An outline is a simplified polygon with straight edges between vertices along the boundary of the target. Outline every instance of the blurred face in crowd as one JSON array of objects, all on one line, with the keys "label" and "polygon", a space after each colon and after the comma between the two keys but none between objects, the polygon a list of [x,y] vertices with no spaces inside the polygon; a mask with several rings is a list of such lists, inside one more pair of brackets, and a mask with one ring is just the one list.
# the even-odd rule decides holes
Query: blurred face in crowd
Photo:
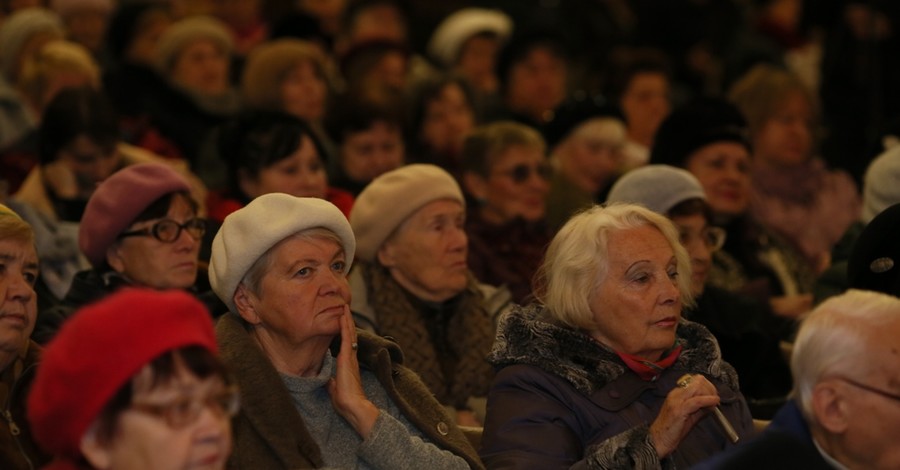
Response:
[{"label": "blurred face in crowd", "polygon": [[495,68],[496,60],[500,45],[499,40],[495,35],[488,34],[474,35],[464,42],[460,49],[455,68],[456,73],[462,76],[477,90],[489,93],[496,91],[498,84]]},{"label": "blurred face in crowd", "polygon": [[591,336],[616,351],[639,356],[652,361],[658,360],[665,351],[673,346],[682,306],[676,280],[679,273],[673,249],[666,238],[656,227],[648,225],[629,229],[612,230],[608,234],[608,258],[607,273],[591,296],[589,303],[597,326],[595,330],[589,332]]},{"label": "blurred face in crowd", "polygon": [[480,208],[482,217],[490,223],[501,225],[517,218],[532,222],[542,220],[546,212],[545,199],[549,190],[550,166],[540,149],[521,145],[515,145],[509,147],[496,156],[487,176],[483,177],[470,173],[466,177],[468,190],[484,204]]},{"label": "blurred face in crowd", "polygon": [[107,443],[90,435],[81,441],[82,452],[94,468],[125,468],[137,470],[222,470],[232,449],[231,418],[237,409],[236,390],[228,388],[221,377],[213,376],[201,379],[187,369],[181,359],[176,364],[176,374],[169,381],[154,384],[152,367],[148,364],[132,378],[133,397],[131,405],[116,416],[113,435]]},{"label": "blurred face in crowd", "polygon": [[560,170],[564,172],[567,178],[577,186],[590,194],[595,194],[608,185],[619,170],[623,157],[622,151],[625,141],[625,127],[618,119],[598,118],[585,122],[572,131],[557,148],[554,154],[560,163]]},{"label": "blurred face in crowd", "polygon": [[377,121],[368,129],[350,134],[345,138],[340,150],[342,167],[345,174],[350,180],[357,182],[367,182],[386,172],[400,167],[404,160],[404,145],[400,126],[381,121]]},{"label": "blurred face in crowd", "polygon": [[176,59],[171,74],[172,80],[177,84],[193,92],[205,95],[214,95],[223,93],[229,88],[229,57],[213,40],[205,39],[198,39],[185,46]]},{"label": "blurred face in crowd", "polygon": [[629,135],[639,141],[644,138],[651,139],[661,123],[670,112],[669,89],[669,83],[667,78],[664,74],[656,72],[636,73],[626,87],[620,100],[620,105],[627,122]]},{"label": "blurred face in crowd", "polygon": [[433,201],[422,207],[401,224],[379,250],[377,256],[380,263],[388,269],[394,280],[409,292],[422,300],[440,302],[450,299],[463,291],[467,283],[467,259],[468,241],[464,228],[465,215],[463,206],[457,201],[447,199]]},{"label": "blurred face in crowd", "polygon": [[[122,233],[145,232],[139,235],[121,238],[107,250],[107,261],[112,268],[137,285],[157,289],[185,289],[191,287],[196,280],[200,242],[205,229],[183,228],[172,241],[163,241],[152,235],[154,226],[165,220],[179,224],[194,224],[198,222],[196,212],[181,194],[172,198],[167,215],[162,218],[148,220],[134,223]],[[178,229],[169,230],[173,236]]]},{"label": "blurred face in crowd", "polygon": [[754,148],[754,156],[759,162],[776,168],[796,166],[805,163],[811,156],[813,139],[812,132],[812,107],[807,98],[801,93],[793,93],[788,96],[773,115],[764,123],[753,138]]},{"label": "blurred face in crowd", "polygon": [[316,122],[321,119],[325,111],[327,91],[327,86],[324,78],[311,61],[305,61],[297,64],[285,77],[281,84],[282,105],[285,112],[310,122]]},{"label": "blurred face in crowd", "polygon": [[308,136],[304,136],[298,148],[288,156],[262,169],[256,177],[252,177],[246,174],[242,175],[240,185],[245,194],[252,199],[262,195],[276,192],[289,194],[298,197],[309,197],[324,198],[327,190],[327,179],[321,159],[312,140]]},{"label": "blurred face in crowd", "polygon": [[474,112],[465,93],[459,85],[454,83],[448,83],[439,94],[425,105],[425,111],[421,128],[421,137],[428,147],[439,154],[452,155],[458,155],[461,150],[465,136],[474,128]]},{"label": "blurred face in crowd", "polygon": [[63,19],[70,39],[84,46],[91,52],[99,52],[102,48],[109,16],[108,10],[87,5],[83,5],[67,14]]},{"label": "blurred face in crowd", "polygon": [[691,275],[691,285],[692,293],[696,298],[702,294],[712,265],[712,253],[720,248],[724,242],[724,231],[720,228],[710,226],[705,216],[701,212],[696,214],[675,216],[670,219],[678,229],[681,243],[686,249],[691,261],[692,270]]},{"label": "blurred face in crowd", "polygon": [[158,10],[151,10],[144,14],[137,25],[131,41],[125,52],[126,59],[134,63],[152,66],[155,62],[157,47],[160,38],[165,31],[172,23],[172,19],[166,12]]},{"label": "blurred face in crowd", "polygon": [[350,46],[373,40],[386,40],[401,43],[405,43],[407,39],[407,27],[402,12],[392,5],[386,4],[380,4],[366,8],[357,15],[350,32]]},{"label": "blurred face in crowd", "polygon": [[[33,288],[38,276],[39,267],[38,260],[33,241],[10,238],[2,238],[0,242],[0,356],[15,357],[28,340],[34,327],[37,313],[36,295]],[[4,369],[7,364],[0,364]]]},{"label": "blurred face in crowd", "polygon": [[61,149],[55,161],[46,165],[43,170],[45,178],[58,196],[72,199],[76,198],[87,199],[93,193],[97,186],[119,168],[122,161],[115,142],[107,143],[99,143],[85,135],[80,135],[67,145]]},{"label": "blurred face in crowd", "polygon": [[705,192],[714,215],[730,218],[744,213],[747,209],[749,203],[750,181],[750,156],[746,147],[739,143],[727,141],[722,141],[706,145],[697,150],[687,158],[685,168],[693,174],[700,182]]},{"label": "blurred face in crowd", "polygon": [[567,65],[564,59],[556,55],[549,49],[545,47],[536,47],[521,60],[510,68],[506,92],[507,106],[513,111],[525,114],[541,122],[548,120],[548,113],[557,107],[565,99],[567,76]]}]

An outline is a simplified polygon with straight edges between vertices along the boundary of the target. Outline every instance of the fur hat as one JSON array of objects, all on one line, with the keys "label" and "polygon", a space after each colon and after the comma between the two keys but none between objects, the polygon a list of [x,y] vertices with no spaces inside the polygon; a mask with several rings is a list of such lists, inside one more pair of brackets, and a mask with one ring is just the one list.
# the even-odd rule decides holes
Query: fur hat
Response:
[{"label": "fur hat", "polygon": [[28,418],[36,441],[55,456],[74,461],[81,455],[79,445],[85,432],[116,392],[147,364],[162,354],[175,349],[196,345],[216,354],[217,348],[211,316],[201,302],[186,292],[173,290],[166,292],[125,288],[97,302],[82,308],[65,323],[43,352],[42,360],[28,398]]},{"label": "fur hat", "polygon": [[726,141],[735,142],[745,146],[749,150],[751,149],[746,121],[738,109],[733,105],[721,99],[713,98],[702,98],[675,110],[662,122],[655,136],[650,158],[651,163],[665,164],[684,168],[687,159],[693,152],[711,143]]},{"label": "fur hat", "polygon": [[612,187],[607,198],[607,202],[635,203],[640,204],[657,213],[665,215],[674,207],[680,203],[690,199],[698,198],[703,200],[707,199],[704,190],[696,177],[686,170],[666,165],[649,165],[632,170],[620,178]]},{"label": "fur hat", "polygon": [[179,191],[190,191],[189,183],[177,172],[163,163],[142,163],[128,166],[116,172],[100,184],[91,196],[84,211],[79,228],[78,242],[81,250],[94,267],[100,267],[106,259],[106,252],[122,231],[132,224],[138,215],[154,202],[167,194]]},{"label": "fur hat", "polygon": [[900,146],[895,146],[881,154],[870,163],[865,173],[863,188],[863,204],[861,220],[866,223],[870,221],[877,215],[888,207],[900,202]]},{"label": "fur hat", "polygon": [[226,55],[230,55],[233,49],[233,40],[226,25],[213,17],[199,15],[185,18],[178,21],[167,28],[160,38],[157,47],[157,66],[163,74],[168,75],[182,50],[193,42],[200,39],[209,39],[221,48]]},{"label": "fur hat", "polygon": [[18,11],[0,22],[0,72],[9,83],[14,85],[17,79],[15,69],[18,65],[20,55],[24,46],[31,37],[40,33],[47,33],[58,39],[64,38],[64,29],[61,20],[57,14],[44,8],[27,8]]},{"label": "fur hat", "polygon": [[246,106],[274,110],[282,109],[281,86],[287,75],[292,69],[300,64],[308,62],[312,64],[314,69],[324,77],[325,60],[319,49],[312,43],[298,39],[286,38],[260,44],[250,54],[244,66],[241,84],[242,97]]},{"label": "fur hat", "polygon": [[329,202],[319,198],[300,198],[281,193],[270,193],[258,197],[242,208],[228,215],[214,238],[208,272],[212,289],[232,312],[236,312],[233,296],[239,284],[251,266],[272,247],[291,235],[305,230],[319,227],[331,230],[340,238],[346,257],[345,273],[349,271],[356,249],[356,240],[347,219],[339,209]]},{"label": "fur hat", "polygon": [[865,227],[854,244],[847,266],[848,285],[852,288],[881,292],[900,298],[900,243],[897,243],[897,233],[900,233],[900,203],[891,206],[875,216]]},{"label": "fur hat", "polygon": [[431,57],[447,67],[454,65],[458,58],[461,48],[468,39],[477,34],[488,32],[496,35],[502,44],[509,36],[513,28],[513,23],[509,16],[499,10],[469,7],[461,9],[447,16],[438,26],[432,35],[427,48],[428,53]]},{"label": "fur hat", "polygon": [[393,231],[416,211],[430,202],[441,199],[450,199],[465,205],[462,192],[456,180],[448,173],[436,165],[428,164],[410,164],[383,174],[373,180],[357,197],[350,214],[350,223],[357,238],[357,256],[365,261],[373,262],[379,249]]}]

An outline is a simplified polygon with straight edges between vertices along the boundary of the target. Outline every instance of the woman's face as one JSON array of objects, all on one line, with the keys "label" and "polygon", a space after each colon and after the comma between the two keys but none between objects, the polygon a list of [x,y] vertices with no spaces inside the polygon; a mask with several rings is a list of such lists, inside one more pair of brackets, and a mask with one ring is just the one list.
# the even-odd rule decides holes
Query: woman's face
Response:
[{"label": "woman's face", "polygon": [[[163,242],[150,235],[132,236],[120,239],[107,251],[107,260],[112,268],[137,285],[157,289],[185,289],[193,286],[197,275],[200,240],[195,238],[186,230],[182,230],[174,242]],[[165,218],[183,224],[196,218],[196,214],[183,196],[174,196]],[[157,223],[164,219],[160,218],[136,223],[127,228],[125,232],[152,228]]]},{"label": "woman's face", "polygon": [[692,294],[696,297],[702,294],[712,263],[712,251],[707,242],[709,239],[708,232],[710,228],[705,217],[701,214],[671,217],[672,221],[679,230],[681,244],[686,248],[691,261],[692,270],[691,275],[691,284]]},{"label": "woman's face", "polygon": [[550,173],[550,167],[540,149],[516,144],[497,156],[486,178],[479,178],[484,181],[479,184],[480,188],[474,191],[475,195],[485,203],[480,208],[482,217],[489,222],[499,225],[518,218],[531,222],[542,220],[546,212],[545,200],[549,190],[548,177]]},{"label": "woman's face", "polygon": [[662,353],[674,345],[676,329],[681,316],[681,300],[676,281],[679,274],[673,249],[661,232],[653,226],[644,226],[636,228],[610,231],[608,235],[608,271],[588,301],[598,328],[589,332],[594,338],[616,351],[639,356],[651,360],[658,360]]},{"label": "woman's face", "polygon": [[393,278],[410,293],[423,300],[440,302],[450,299],[463,291],[467,283],[467,258],[468,240],[463,227],[465,215],[462,205],[457,201],[445,199],[430,202],[421,208],[401,224],[394,235],[379,249],[378,256],[379,262],[389,270]]},{"label": "woman's face", "polygon": [[625,143],[625,129],[621,122],[615,119],[603,119],[592,119],[574,129],[554,153],[560,161],[560,168],[569,180],[583,190],[591,194],[596,194],[609,184],[619,171],[623,157],[622,149]]},{"label": "woman's face", "polygon": [[459,57],[454,70],[468,80],[471,85],[480,91],[491,93],[497,91],[498,81],[495,71],[496,58],[500,45],[499,39],[493,36],[477,35],[466,40],[460,48]]},{"label": "woman's face", "polygon": [[641,136],[645,135],[652,136],[656,131],[661,123],[670,112],[669,89],[669,82],[665,74],[654,72],[646,72],[633,75],[620,100],[620,105],[627,122],[630,134]]},{"label": "woman's face", "polygon": [[245,319],[263,329],[267,335],[279,338],[293,346],[299,345],[310,339],[323,339],[327,341],[340,333],[340,319],[350,299],[349,284],[345,276],[346,258],[342,246],[333,240],[322,237],[301,238],[289,237],[271,249],[269,267],[260,280],[257,294],[249,293],[250,304],[256,317],[249,318],[242,312]]},{"label": "woman's face", "polygon": [[506,93],[508,107],[512,110],[544,121],[546,113],[556,108],[565,99],[567,80],[567,65],[564,59],[557,56],[549,49],[542,47],[538,47],[533,50],[520,62],[512,66],[509,73]]},{"label": "woman's face", "polygon": [[374,123],[370,128],[348,135],[342,144],[340,152],[343,170],[345,174],[351,181],[360,182],[369,182],[379,175],[397,168],[403,165],[405,150],[400,127],[380,121]]},{"label": "woman's face", "polygon": [[[170,381],[154,386],[151,381],[151,368],[147,366],[139,372],[133,381],[133,405],[120,413],[115,424],[115,432],[111,441],[100,450],[85,453],[95,468],[126,468],[134,470],[223,470],[232,447],[231,426],[231,415],[213,400],[226,392],[226,386],[220,377],[199,378],[180,365],[176,376]],[[144,410],[145,406],[160,407],[178,406],[179,402],[192,402],[205,404],[197,418],[182,427],[174,428],[169,425],[164,417]]]},{"label": "woman's face", "polygon": [[435,97],[425,105],[425,111],[421,128],[421,137],[428,147],[439,154],[450,155],[458,155],[461,150],[465,136],[474,128],[474,115],[473,110],[465,94],[458,84],[450,83]]},{"label": "woman's face", "polygon": [[326,174],[319,155],[312,141],[308,136],[304,136],[299,147],[290,155],[267,167],[260,170],[256,178],[246,177],[242,178],[242,189],[252,200],[261,195],[278,192],[288,194],[298,197],[306,197],[325,198],[327,187]]},{"label": "woman's face", "polygon": [[305,61],[298,64],[288,72],[281,84],[281,93],[283,109],[287,113],[310,122],[318,122],[324,114],[327,91],[327,86],[325,80],[310,61]]},{"label": "woman's face", "polygon": [[87,198],[93,193],[97,186],[119,168],[121,161],[121,157],[115,144],[101,145],[85,135],[80,135],[69,144],[61,149],[55,162],[48,164],[47,172],[51,174],[64,172],[74,178],[74,184],[79,197]]},{"label": "woman's face", "polygon": [[786,98],[779,108],[762,126],[754,137],[754,157],[761,162],[777,168],[796,166],[804,163],[811,157],[812,145],[812,108],[806,97],[799,93],[793,93]]},{"label": "woman's face", "polygon": [[195,93],[206,95],[216,95],[226,92],[229,86],[229,58],[214,41],[207,39],[198,39],[188,44],[178,55],[171,73],[172,80],[177,84]]},{"label": "woman's face", "polygon": [[157,47],[160,37],[172,23],[171,17],[167,14],[161,11],[151,11],[146,14],[138,24],[138,29],[135,33],[125,52],[126,58],[131,62],[151,66],[155,63]]},{"label": "woman's face", "polygon": [[724,141],[710,144],[699,149],[687,158],[685,168],[698,179],[704,190],[714,214],[726,217],[732,217],[742,214],[747,210],[750,194],[750,156],[746,147],[738,143]]}]

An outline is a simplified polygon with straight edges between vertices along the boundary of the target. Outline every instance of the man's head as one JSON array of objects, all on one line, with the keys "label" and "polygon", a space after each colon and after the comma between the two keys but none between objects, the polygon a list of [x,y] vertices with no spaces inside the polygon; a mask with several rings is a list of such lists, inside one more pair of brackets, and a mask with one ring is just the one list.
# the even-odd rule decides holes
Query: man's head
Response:
[{"label": "man's head", "polygon": [[900,299],[879,293],[851,289],[845,294],[829,299],[814,310],[802,325],[795,342],[791,364],[795,383],[794,393],[809,424],[814,438],[824,451],[849,468],[887,469],[900,467],[900,449],[896,445],[896,431],[900,426],[900,341]]}]

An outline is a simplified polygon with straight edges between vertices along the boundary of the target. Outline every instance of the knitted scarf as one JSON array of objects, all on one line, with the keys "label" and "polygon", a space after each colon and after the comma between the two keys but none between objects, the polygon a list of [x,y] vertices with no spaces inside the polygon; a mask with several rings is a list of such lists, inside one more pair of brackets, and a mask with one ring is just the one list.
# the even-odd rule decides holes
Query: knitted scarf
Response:
[{"label": "knitted scarf", "polygon": [[495,328],[489,313],[484,307],[482,298],[471,276],[465,290],[454,299],[438,307],[430,308],[423,302],[414,300],[390,275],[386,269],[373,263],[360,263],[367,288],[368,299],[377,315],[380,334],[394,338],[403,350],[404,364],[417,373],[442,404],[464,410],[468,398],[486,396],[493,374],[493,369],[485,359],[493,343]]}]

